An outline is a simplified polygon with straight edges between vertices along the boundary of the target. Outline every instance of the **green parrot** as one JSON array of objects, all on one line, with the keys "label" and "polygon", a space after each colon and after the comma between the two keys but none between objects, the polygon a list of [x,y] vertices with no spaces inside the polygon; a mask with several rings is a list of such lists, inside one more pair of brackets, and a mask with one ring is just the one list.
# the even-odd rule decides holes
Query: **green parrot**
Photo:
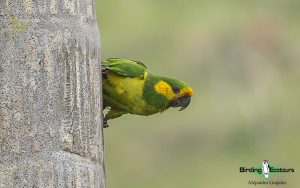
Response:
[{"label": "green parrot", "polygon": [[145,65],[141,62],[117,58],[110,58],[103,62],[102,62],[103,92],[103,109],[108,108],[109,110],[103,120],[103,126],[108,128],[107,121],[121,116],[126,113],[146,116],[162,112],[171,107],[180,107],[180,111],[185,109],[189,105],[193,91],[191,87],[186,83],[180,80],[168,77],[160,76],[150,73]]}]

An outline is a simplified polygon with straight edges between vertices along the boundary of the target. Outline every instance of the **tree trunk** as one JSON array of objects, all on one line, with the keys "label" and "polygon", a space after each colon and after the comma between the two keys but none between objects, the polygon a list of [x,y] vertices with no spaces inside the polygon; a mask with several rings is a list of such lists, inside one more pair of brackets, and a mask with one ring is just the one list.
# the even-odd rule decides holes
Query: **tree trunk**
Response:
[{"label": "tree trunk", "polygon": [[101,84],[99,57],[99,34],[97,25],[94,0],[0,0],[0,110],[0,187],[105,187],[105,180],[103,158],[103,152]]}]

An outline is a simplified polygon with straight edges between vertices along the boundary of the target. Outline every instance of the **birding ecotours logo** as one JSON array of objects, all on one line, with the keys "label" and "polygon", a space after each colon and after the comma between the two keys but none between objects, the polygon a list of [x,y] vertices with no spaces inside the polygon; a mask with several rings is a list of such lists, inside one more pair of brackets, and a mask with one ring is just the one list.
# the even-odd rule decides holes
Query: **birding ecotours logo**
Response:
[{"label": "birding ecotours logo", "polygon": [[265,179],[269,179],[270,178],[274,175],[280,173],[294,173],[295,171],[295,169],[293,168],[285,168],[276,166],[269,162],[269,160],[262,160],[257,166],[253,167],[240,167],[239,171],[241,172],[239,173],[254,173],[260,176]]}]

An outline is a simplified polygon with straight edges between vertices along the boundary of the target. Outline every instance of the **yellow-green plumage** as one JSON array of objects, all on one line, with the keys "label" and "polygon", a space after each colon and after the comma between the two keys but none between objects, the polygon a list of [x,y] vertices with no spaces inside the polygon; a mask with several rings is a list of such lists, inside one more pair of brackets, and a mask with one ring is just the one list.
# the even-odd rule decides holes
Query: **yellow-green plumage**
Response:
[{"label": "yellow-green plumage", "polygon": [[[151,115],[165,110],[171,107],[180,107],[180,97],[191,96],[192,92],[191,88],[184,82],[173,78],[157,76],[153,74],[149,73],[145,65],[139,62],[128,60],[115,58],[111,58],[103,62],[103,66],[102,70],[103,76],[103,97],[104,107],[109,107],[110,111],[105,115],[105,121],[115,118],[127,113],[141,115]],[[174,88],[179,90],[178,93],[174,92]],[[187,104],[184,105],[188,105],[189,100]]]},{"label": "yellow-green plumage", "polygon": [[141,115],[145,114],[145,109],[149,108],[149,107],[143,98],[143,91],[145,80],[140,78],[134,78],[121,76],[111,72],[107,74],[107,79],[103,79],[103,89],[105,93],[103,97],[105,105],[109,106],[113,109],[117,109],[117,110]]}]

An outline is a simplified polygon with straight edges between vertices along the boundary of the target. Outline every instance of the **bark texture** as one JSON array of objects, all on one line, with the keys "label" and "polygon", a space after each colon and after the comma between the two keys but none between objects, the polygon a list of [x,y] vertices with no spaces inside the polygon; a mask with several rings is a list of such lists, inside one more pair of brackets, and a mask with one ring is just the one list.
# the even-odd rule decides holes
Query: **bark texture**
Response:
[{"label": "bark texture", "polygon": [[105,187],[105,180],[103,158],[103,152],[101,84],[99,58],[99,34],[96,19],[94,0],[0,0],[0,120],[0,187]]}]

